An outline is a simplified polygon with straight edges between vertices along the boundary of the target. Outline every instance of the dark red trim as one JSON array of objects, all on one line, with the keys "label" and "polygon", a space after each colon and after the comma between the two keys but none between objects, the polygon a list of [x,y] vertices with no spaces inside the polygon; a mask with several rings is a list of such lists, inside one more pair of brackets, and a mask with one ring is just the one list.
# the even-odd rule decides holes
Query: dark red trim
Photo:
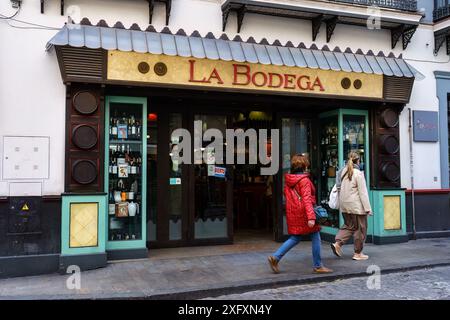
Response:
[{"label": "dark red trim", "polygon": [[[445,194],[450,193],[450,189],[414,189],[414,193],[417,194]],[[406,193],[412,193],[412,190],[407,188]]]}]

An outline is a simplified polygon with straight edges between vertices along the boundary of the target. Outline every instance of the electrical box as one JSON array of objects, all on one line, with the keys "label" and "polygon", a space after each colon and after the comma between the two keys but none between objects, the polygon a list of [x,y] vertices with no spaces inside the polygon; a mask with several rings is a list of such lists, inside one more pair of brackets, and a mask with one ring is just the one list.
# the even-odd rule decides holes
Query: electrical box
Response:
[{"label": "electrical box", "polygon": [[49,179],[49,147],[50,141],[49,137],[32,137],[10,136],[5,136],[3,140],[3,180],[28,179]]}]

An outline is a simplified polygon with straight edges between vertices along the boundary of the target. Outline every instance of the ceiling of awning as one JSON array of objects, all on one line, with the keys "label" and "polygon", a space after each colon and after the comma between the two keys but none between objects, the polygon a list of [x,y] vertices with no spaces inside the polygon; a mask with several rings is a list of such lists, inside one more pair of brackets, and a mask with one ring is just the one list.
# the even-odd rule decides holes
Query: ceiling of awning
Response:
[{"label": "ceiling of awning", "polygon": [[348,48],[341,51],[337,46],[333,51],[325,46],[321,50],[314,45],[308,48],[302,43],[296,46],[289,42],[283,45],[277,40],[270,45],[265,38],[258,43],[251,37],[245,42],[238,36],[230,41],[224,33],[219,39],[209,32],[204,38],[196,31],[189,36],[181,29],[174,35],[167,27],[158,33],[152,26],[143,31],[135,24],[129,29],[125,29],[120,22],[109,28],[103,20],[96,26],[91,25],[86,18],[79,24],[65,25],[47,44],[46,49],[50,50],[53,46],[67,46],[81,48],[98,49],[157,54],[186,57],[202,58],[217,60],[256,63],[271,65],[318,69],[383,75],[387,76],[413,78],[420,73],[400,57],[395,57],[392,53],[387,56],[382,52],[375,56],[371,50],[365,54],[360,49],[355,52]]}]

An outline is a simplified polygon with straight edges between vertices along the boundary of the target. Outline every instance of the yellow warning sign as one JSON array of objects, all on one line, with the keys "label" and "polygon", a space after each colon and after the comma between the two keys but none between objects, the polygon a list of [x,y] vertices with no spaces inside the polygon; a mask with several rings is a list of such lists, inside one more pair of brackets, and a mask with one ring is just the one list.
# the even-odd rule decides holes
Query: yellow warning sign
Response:
[{"label": "yellow warning sign", "polygon": [[29,211],[29,208],[27,204],[25,203],[22,208],[22,211]]}]

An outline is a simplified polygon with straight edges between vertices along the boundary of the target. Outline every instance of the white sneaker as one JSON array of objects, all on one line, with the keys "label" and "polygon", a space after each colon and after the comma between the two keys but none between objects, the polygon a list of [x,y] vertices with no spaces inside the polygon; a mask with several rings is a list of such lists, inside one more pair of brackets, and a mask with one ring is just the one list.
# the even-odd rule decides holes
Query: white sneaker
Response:
[{"label": "white sneaker", "polygon": [[362,253],[356,254],[356,253],[354,254],[352,259],[355,260],[359,261],[363,260],[367,260],[369,257],[369,256]]}]

